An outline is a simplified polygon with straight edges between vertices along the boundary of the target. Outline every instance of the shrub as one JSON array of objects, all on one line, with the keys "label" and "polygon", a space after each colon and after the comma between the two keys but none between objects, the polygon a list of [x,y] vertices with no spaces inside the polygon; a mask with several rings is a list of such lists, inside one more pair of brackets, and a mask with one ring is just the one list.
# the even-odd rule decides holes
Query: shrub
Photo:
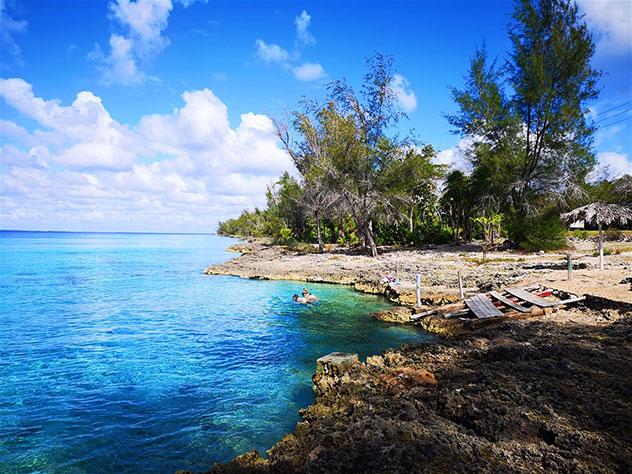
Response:
[{"label": "shrub", "polygon": [[619,229],[613,228],[605,230],[605,240],[610,241],[618,241],[623,239],[624,235],[623,231]]},{"label": "shrub", "polygon": [[293,231],[289,228],[285,226],[281,228],[280,228],[277,233],[274,237],[276,241],[280,243],[284,243],[288,242],[293,239]]},{"label": "shrub", "polygon": [[566,244],[565,239],[565,230],[560,222],[557,212],[550,211],[525,219],[521,230],[522,237],[519,241],[519,247],[526,251],[553,250],[564,248]]},{"label": "shrub", "polygon": [[589,235],[588,231],[584,230],[573,230],[568,233],[568,236],[579,240],[587,240],[589,239]]}]

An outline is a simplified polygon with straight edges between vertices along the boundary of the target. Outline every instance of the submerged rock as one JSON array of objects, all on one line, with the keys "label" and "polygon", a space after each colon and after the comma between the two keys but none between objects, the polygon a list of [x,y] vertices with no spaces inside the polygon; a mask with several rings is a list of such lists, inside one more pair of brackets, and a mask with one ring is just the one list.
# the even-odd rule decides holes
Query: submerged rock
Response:
[{"label": "submerged rock", "polygon": [[[217,464],[211,469],[210,473],[215,474],[238,474],[242,473],[259,474],[266,474],[270,472],[270,467],[268,461],[262,457],[257,450],[253,450],[237,457],[228,463],[226,464]],[[179,471],[175,474],[191,474],[187,472]]]}]

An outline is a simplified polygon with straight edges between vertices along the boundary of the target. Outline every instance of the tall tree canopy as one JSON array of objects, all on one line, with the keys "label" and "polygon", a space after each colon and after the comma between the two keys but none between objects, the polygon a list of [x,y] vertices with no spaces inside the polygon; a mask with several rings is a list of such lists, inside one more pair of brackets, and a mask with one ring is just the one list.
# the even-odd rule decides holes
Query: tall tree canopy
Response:
[{"label": "tall tree canopy", "polygon": [[453,89],[453,96],[460,110],[447,118],[458,133],[472,140],[473,186],[480,189],[478,200],[485,200],[498,208],[509,209],[522,219],[543,205],[550,198],[564,196],[582,183],[596,161],[591,147],[594,129],[586,121],[587,102],[597,97],[596,82],[600,74],[590,64],[594,51],[594,45],[588,27],[579,14],[574,2],[567,0],[517,0],[509,33],[512,47],[507,64],[502,68],[488,61],[484,47],[477,51],[473,57],[463,90]]}]

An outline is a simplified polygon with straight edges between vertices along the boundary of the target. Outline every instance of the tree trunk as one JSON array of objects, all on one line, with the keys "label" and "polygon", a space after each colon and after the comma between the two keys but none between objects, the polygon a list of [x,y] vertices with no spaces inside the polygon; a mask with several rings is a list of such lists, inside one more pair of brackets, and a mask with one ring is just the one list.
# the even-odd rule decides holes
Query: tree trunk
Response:
[{"label": "tree trunk", "polygon": [[378,256],[377,246],[376,246],[373,229],[373,225],[372,220],[369,220],[366,233],[367,242],[369,246],[371,256],[375,258]]},{"label": "tree trunk", "polygon": [[409,213],[409,232],[412,234],[414,230],[414,224],[413,217],[414,207],[411,206]]},{"label": "tree trunk", "polygon": [[317,236],[319,252],[323,253],[324,249],[323,245],[321,229],[321,224],[320,219],[318,215],[318,213],[316,213],[314,217],[314,218],[316,222],[317,232]]}]

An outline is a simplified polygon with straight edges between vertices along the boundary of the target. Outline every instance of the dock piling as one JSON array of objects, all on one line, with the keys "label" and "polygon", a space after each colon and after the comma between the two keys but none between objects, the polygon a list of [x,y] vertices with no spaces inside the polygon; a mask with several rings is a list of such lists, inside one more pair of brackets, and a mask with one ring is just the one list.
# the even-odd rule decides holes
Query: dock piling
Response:
[{"label": "dock piling", "polygon": [[416,305],[418,308],[421,307],[421,276],[420,274],[416,274]]}]

